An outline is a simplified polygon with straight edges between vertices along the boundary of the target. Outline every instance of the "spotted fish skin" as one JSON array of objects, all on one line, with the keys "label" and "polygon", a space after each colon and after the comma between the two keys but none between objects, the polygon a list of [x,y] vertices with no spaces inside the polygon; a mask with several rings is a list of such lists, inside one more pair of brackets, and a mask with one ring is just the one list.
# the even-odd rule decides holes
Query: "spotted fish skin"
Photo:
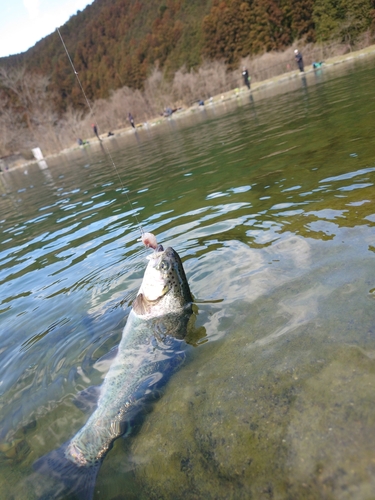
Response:
[{"label": "spotted fish skin", "polygon": [[[96,409],[85,424],[70,441],[57,450],[37,461],[34,468],[45,474],[52,469],[55,476],[60,477],[75,495],[85,500],[92,498],[97,472],[103,459],[111,447],[114,440],[124,433],[126,423],[138,412],[146,398],[157,388],[163,384],[184,359],[185,337],[187,330],[187,325],[192,313],[192,297],[185,273],[179,255],[170,247],[164,250],[159,246],[160,251],[153,252],[149,260],[140,289],[134,302],[122,335],[117,354],[102,384]],[[71,477],[75,476],[76,488],[65,477],[65,470]]]}]

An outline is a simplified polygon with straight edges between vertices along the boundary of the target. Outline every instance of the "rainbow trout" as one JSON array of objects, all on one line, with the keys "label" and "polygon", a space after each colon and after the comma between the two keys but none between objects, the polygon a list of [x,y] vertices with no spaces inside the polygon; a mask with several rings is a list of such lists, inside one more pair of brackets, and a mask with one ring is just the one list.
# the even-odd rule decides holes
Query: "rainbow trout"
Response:
[{"label": "rainbow trout", "polygon": [[84,500],[92,500],[97,473],[105,456],[110,449],[115,439],[124,434],[126,426],[140,410],[149,396],[159,387],[166,382],[170,374],[180,365],[184,358],[184,340],[187,330],[187,325],[192,313],[192,297],[180,258],[176,252],[170,247],[165,250],[160,245],[150,257],[142,283],[125,326],[117,354],[101,386],[96,408],[86,423],[70,441],[36,461],[33,468],[38,472],[54,476],[64,483],[64,494],[73,494],[78,498]]}]

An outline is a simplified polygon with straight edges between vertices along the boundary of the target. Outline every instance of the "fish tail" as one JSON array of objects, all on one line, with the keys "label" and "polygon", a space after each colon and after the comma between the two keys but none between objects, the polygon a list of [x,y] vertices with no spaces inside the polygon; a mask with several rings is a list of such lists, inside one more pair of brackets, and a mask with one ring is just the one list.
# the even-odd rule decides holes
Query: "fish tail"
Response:
[{"label": "fish tail", "polygon": [[65,495],[72,495],[80,500],[93,500],[96,478],[101,465],[101,460],[90,466],[79,466],[66,457],[65,452],[69,441],[59,448],[43,456],[34,462],[33,467],[36,472],[52,477],[61,483],[64,487],[63,491],[55,491],[48,497],[52,499],[65,498]]}]

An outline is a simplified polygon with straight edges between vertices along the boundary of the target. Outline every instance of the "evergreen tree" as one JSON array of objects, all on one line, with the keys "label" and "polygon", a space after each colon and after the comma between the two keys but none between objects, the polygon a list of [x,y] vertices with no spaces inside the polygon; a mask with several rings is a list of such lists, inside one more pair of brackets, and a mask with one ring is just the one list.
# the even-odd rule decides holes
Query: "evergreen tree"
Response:
[{"label": "evergreen tree", "polygon": [[335,38],[338,38],[351,44],[360,34],[370,28],[372,19],[371,18],[371,13],[375,3],[371,0],[315,0],[313,12],[313,17],[316,29],[316,36],[318,41],[323,41]]},{"label": "evergreen tree", "polygon": [[249,34],[251,19],[251,12],[249,3],[239,0],[234,0],[227,2],[215,2],[209,15],[205,17],[203,21],[204,44],[204,56],[212,60],[217,59],[225,61],[227,64],[232,65],[238,62],[239,57],[247,55],[250,50]]},{"label": "evergreen tree", "polygon": [[290,27],[292,39],[297,40],[304,38],[308,42],[315,42],[315,27],[313,18],[314,0],[301,0],[295,1],[291,0],[287,9],[290,13]]}]

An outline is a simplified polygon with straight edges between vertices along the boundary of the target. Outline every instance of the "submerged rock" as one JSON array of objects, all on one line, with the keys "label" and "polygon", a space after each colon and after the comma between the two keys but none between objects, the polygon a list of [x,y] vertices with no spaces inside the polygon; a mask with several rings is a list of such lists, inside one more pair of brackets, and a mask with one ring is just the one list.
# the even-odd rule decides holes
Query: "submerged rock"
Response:
[{"label": "submerged rock", "polygon": [[356,346],[328,344],[305,332],[288,339],[277,339],[267,345],[257,345],[250,333],[242,331],[225,342],[220,349],[209,343],[202,351],[198,363],[193,362],[174,376],[166,393],[149,415],[134,440],[130,451],[135,467],[134,475],[146,498],[199,499],[272,498],[337,499],[366,499],[375,488],[375,436],[373,432],[375,421],[375,362],[373,357]]},{"label": "submerged rock", "polygon": [[15,462],[22,462],[25,458],[30,452],[30,447],[28,443],[25,439],[15,439],[10,442],[6,442],[0,443],[0,460],[11,460]]}]

